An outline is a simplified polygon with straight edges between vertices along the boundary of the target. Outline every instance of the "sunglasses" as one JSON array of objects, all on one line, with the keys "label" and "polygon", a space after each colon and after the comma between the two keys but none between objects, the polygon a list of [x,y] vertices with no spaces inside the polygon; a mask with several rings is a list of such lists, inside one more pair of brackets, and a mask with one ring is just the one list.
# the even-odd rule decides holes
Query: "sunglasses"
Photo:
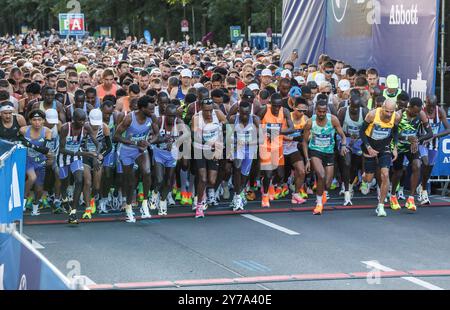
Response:
[{"label": "sunglasses", "polygon": [[226,89],[231,90],[236,90],[236,87],[229,87]]},{"label": "sunglasses", "polygon": [[332,93],[330,92],[320,92],[325,95],[329,95]]},{"label": "sunglasses", "polygon": [[326,70],[325,73],[328,74],[333,74],[334,72],[334,70]]},{"label": "sunglasses", "polygon": [[78,84],[78,81],[69,81],[69,83],[74,84]]},{"label": "sunglasses", "polygon": [[40,83],[38,84],[45,82],[42,80],[35,80],[36,83]]},{"label": "sunglasses", "polygon": [[304,109],[298,108],[296,108],[296,110],[302,113],[305,113],[309,111]]}]

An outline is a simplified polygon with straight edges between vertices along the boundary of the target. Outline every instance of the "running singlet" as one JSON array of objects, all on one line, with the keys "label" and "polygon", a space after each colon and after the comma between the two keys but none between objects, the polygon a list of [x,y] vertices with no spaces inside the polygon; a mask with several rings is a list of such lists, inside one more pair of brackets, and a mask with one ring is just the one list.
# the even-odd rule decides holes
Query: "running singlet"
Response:
[{"label": "running singlet", "polygon": [[235,154],[234,152],[235,159],[253,159],[255,155],[257,146],[253,141],[257,141],[257,133],[255,132],[256,128],[254,125],[253,118],[252,114],[249,115],[248,123],[245,127],[240,123],[239,112],[235,118],[234,130],[234,134]]},{"label": "running singlet", "polygon": [[335,141],[334,142],[335,129],[332,124],[331,118],[331,114],[327,113],[326,117],[327,121],[324,127],[319,126],[317,123],[317,115],[312,115],[312,122],[311,135],[309,143],[309,149],[324,153],[330,154],[334,153],[334,149]]},{"label": "running singlet", "polygon": [[[175,141],[179,136],[177,126],[177,118],[175,118],[173,127],[171,131],[169,131],[165,130],[166,120],[166,118],[163,114],[161,121],[161,128],[158,134],[162,137],[169,137],[172,142],[176,142]],[[166,151],[169,151],[169,145],[166,141],[162,143],[158,143],[157,146],[158,149]]]},{"label": "running singlet", "polygon": [[[428,123],[432,129],[433,135],[437,135],[439,133],[440,129],[442,123],[439,116],[439,108],[435,107],[434,115],[430,117],[427,112],[425,107],[424,110],[425,114],[426,113],[428,119]],[[439,139],[438,138],[434,138],[429,141],[429,142],[423,144],[429,149],[432,150],[438,150],[439,143]],[[421,133],[425,133],[423,128],[422,124],[421,127]]]},{"label": "running singlet", "polygon": [[[279,148],[282,152],[283,144],[283,135],[280,134],[281,130],[287,128],[286,120],[284,114],[284,109],[280,108],[278,116],[274,116],[271,111],[271,106],[267,104],[267,110],[264,117],[261,122],[262,127],[266,135],[265,144],[271,147],[268,149],[272,149]],[[279,153],[283,155],[283,152]]]},{"label": "running singlet", "polygon": [[[74,104],[72,104],[69,106],[70,110],[70,116],[71,120],[73,119],[73,115],[75,108],[74,109]],[[87,108],[87,104],[85,101],[82,110],[83,108],[83,110],[86,114],[88,113]]]},{"label": "running singlet", "polygon": [[359,117],[357,121],[352,120],[350,115],[350,111],[348,107],[347,107],[343,126],[343,130],[347,137],[351,137],[357,140],[360,136],[360,130],[362,126],[364,121],[363,114],[363,110],[364,109],[360,108]]},{"label": "running singlet", "polygon": [[[95,145],[90,136],[87,136],[86,140],[85,147],[88,152],[96,152],[97,150],[96,146]],[[97,131],[96,139],[99,144],[99,145],[103,145],[105,140],[105,136],[103,130],[103,125],[100,125]]]},{"label": "running singlet", "polygon": [[304,127],[306,123],[305,116],[302,116],[299,123],[295,123],[294,120],[294,115],[293,117],[294,112],[291,112],[291,117],[294,123],[294,132],[287,136],[291,137],[295,139],[292,141],[284,141],[283,144],[283,149],[284,155],[289,155],[298,151],[298,143],[302,141],[303,131]]},{"label": "running singlet", "polygon": [[[77,136],[73,136],[72,133],[72,123],[68,123],[68,133],[66,139],[65,150],[71,152],[79,152],[84,135],[84,127],[82,127],[82,128],[79,135]],[[59,166],[62,167],[69,165],[74,162],[80,160],[82,160],[82,157],[76,155],[74,156],[66,154],[59,153],[58,158],[59,156]]]},{"label": "running singlet", "polygon": [[[44,106],[44,102],[40,102],[39,110],[40,110],[44,112],[46,112],[46,110]],[[57,104],[56,100],[53,100],[52,106],[51,109],[53,109],[57,110]]]},{"label": "running singlet", "polygon": [[370,146],[375,150],[381,151],[387,147],[391,142],[393,137],[392,135],[392,131],[395,125],[395,119],[397,114],[393,113],[391,118],[388,123],[381,120],[381,114],[382,108],[377,108],[375,113],[375,117],[373,122],[369,125],[365,132],[365,133],[368,138]]},{"label": "running singlet", "polygon": [[184,101],[185,99],[185,94],[183,94],[181,84],[178,88],[178,91],[176,95],[176,99],[181,100],[179,101]]},{"label": "running singlet", "polygon": [[[146,117],[145,123],[141,124],[139,123],[136,117],[136,113],[134,110],[131,114],[132,121],[129,128],[125,132],[125,138],[132,141],[137,142],[142,141],[147,139],[151,130],[152,123],[152,119],[150,117]],[[136,146],[122,144],[120,148],[122,153],[132,150],[136,150]]]},{"label": "running singlet", "polygon": [[13,114],[12,118],[13,118],[12,126],[9,129],[4,126],[2,121],[0,121],[0,139],[6,140],[12,142],[18,141],[18,135],[20,128],[20,126],[17,120],[17,116]]},{"label": "running singlet", "polygon": [[[45,145],[45,127],[42,128],[39,137],[36,139],[32,139],[31,134],[31,126],[28,126],[25,136],[25,139],[29,141],[33,145],[41,147]],[[31,148],[28,148],[28,152],[27,154],[30,160],[35,164],[40,165],[44,165],[46,160],[46,156],[43,154]]]},{"label": "running singlet", "polygon": [[108,91],[105,91],[104,87],[101,85],[97,86],[96,89],[97,93],[97,97],[101,100],[107,95],[111,95],[116,96],[117,88],[118,88],[116,84],[112,84],[112,88]]},{"label": "running singlet", "polygon": [[419,127],[421,123],[420,117],[418,116],[411,120],[408,119],[407,112],[405,111],[404,110],[401,120],[399,124],[399,137],[398,148],[399,152],[408,152],[410,149],[410,145],[409,138],[413,136],[417,136],[418,134]]},{"label": "running singlet", "polygon": [[207,150],[213,150],[212,145],[219,140],[221,131],[222,129],[222,125],[218,119],[217,114],[215,110],[213,110],[212,115],[212,123],[205,123],[203,116],[203,111],[198,112],[198,117],[199,121],[198,128],[201,132],[202,143],[201,144],[195,141],[194,142],[194,146],[196,149]]},{"label": "running singlet", "polygon": [[59,148],[59,135],[57,125],[55,125],[50,129],[51,131],[51,140],[48,145],[51,152],[55,154],[58,154]]}]

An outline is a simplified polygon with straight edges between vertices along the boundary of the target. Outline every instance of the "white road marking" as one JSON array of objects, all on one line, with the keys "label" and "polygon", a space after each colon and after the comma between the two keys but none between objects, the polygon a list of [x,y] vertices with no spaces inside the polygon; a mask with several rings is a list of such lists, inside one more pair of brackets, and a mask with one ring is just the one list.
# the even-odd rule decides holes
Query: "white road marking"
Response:
[{"label": "white road marking", "polygon": [[287,234],[290,235],[300,235],[299,233],[286,228],[270,222],[257,217],[252,215],[246,214],[242,214],[241,216],[267,226],[282,232]]},{"label": "white road marking", "polygon": [[[430,283],[414,277],[402,277],[400,278],[420,286],[421,286],[430,290],[445,290],[442,288],[434,285]],[[362,263],[368,266],[378,270],[388,272],[392,271],[396,271],[396,270],[380,264],[379,262],[375,261],[362,261]]]}]

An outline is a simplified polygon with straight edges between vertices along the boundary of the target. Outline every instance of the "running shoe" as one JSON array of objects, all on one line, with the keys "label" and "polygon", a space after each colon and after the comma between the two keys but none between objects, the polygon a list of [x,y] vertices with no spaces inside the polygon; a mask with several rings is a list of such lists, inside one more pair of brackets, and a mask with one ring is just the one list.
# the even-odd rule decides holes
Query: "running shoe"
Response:
[{"label": "running shoe", "polygon": [[187,199],[188,205],[192,205],[193,201],[192,193],[191,192],[187,192]]},{"label": "running shoe", "polygon": [[144,196],[143,183],[141,182],[139,182],[138,187],[138,192],[137,199],[140,203],[141,202],[144,200]]},{"label": "running shoe", "polygon": [[159,204],[159,193],[158,193],[154,191],[152,191],[152,195],[150,203],[150,210],[156,210]]},{"label": "running shoe", "polygon": [[106,214],[108,213],[107,208],[107,203],[108,199],[107,198],[103,198],[100,200],[99,207],[100,207],[99,214]]},{"label": "running shoe", "polygon": [[330,184],[330,188],[331,190],[335,190],[338,186],[339,185],[338,181],[334,178],[332,181],[331,186]]},{"label": "running shoe", "polygon": [[324,191],[322,195],[322,201],[323,205],[325,205],[329,199],[328,193]]},{"label": "running shoe", "polygon": [[85,211],[83,215],[82,214],[82,219],[92,219],[92,210],[89,206]]},{"label": "running shoe", "polygon": [[140,210],[142,220],[143,219],[151,218],[151,214],[148,207],[148,200],[143,200]]},{"label": "running shoe", "polygon": [[261,207],[264,208],[270,208],[270,198],[268,194],[263,194],[262,197]]},{"label": "running shoe", "polygon": [[401,209],[401,207],[396,196],[394,195],[393,194],[390,198],[390,205],[392,210],[396,211]]},{"label": "running shoe", "polygon": [[367,182],[363,181],[362,182],[360,188],[361,193],[364,195],[368,195],[370,192],[370,186]]},{"label": "running shoe", "polygon": [[245,194],[243,190],[240,195],[240,196],[242,203],[243,207],[245,207],[246,206],[248,202]]},{"label": "running shoe", "polygon": [[430,205],[431,203],[430,199],[429,198],[428,193],[425,189],[423,192],[422,190],[422,194],[421,197],[422,195],[421,205]]},{"label": "running shoe", "polygon": [[275,188],[272,184],[270,187],[269,185],[269,192],[268,190],[269,200],[272,201],[274,200],[275,192]]},{"label": "running shoe", "polygon": [[288,188],[287,184],[284,184],[282,188],[281,189],[281,196],[282,198],[286,197],[289,193],[289,186]]},{"label": "running shoe", "polygon": [[232,200],[231,201],[229,206],[233,211],[237,211],[235,209],[236,206],[237,198],[238,195],[235,193]]},{"label": "running shoe", "polygon": [[313,211],[313,215],[322,215],[323,211],[323,205],[316,205],[315,209]]},{"label": "running shoe", "polygon": [[[177,190],[175,194],[175,200],[177,201],[181,201],[183,198],[183,193],[187,193],[186,192],[182,192],[179,190]],[[172,191],[172,195],[174,195],[173,193]]]},{"label": "running shoe", "polygon": [[181,199],[179,200],[181,205],[191,205],[188,202],[188,197],[187,199],[188,195],[187,197],[188,193],[186,192],[181,192],[180,197],[181,195]]},{"label": "running shoe", "polygon": [[376,213],[378,217],[386,217],[387,215],[386,211],[385,213],[384,205],[380,204],[380,206],[379,204],[376,210]]},{"label": "running shoe", "polygon": [[248,201],[254,201],[256,199],[256,195],[254,191],[255,190],[249,189],[246,194],[246,197]]},{"label": "running shoe", "polygon": [[94,214],[96,213],[96,205],[95,198],[91,198],[89,206],[93,215]]},{"label": "running shoe", "polygon": [[276,187],[274,197],[275,200],[278,200],[282,198],[283,197],[282,194],[282,188],[278,187]]},{"label": "running shoe", "polygon": [[167,200],[163,200],[165,201],[160,201],[159,209],[158,214],[158,215],[163,216],[167,216]]},{"label": "running shoe", "polygon": [[341,189],[339,193],[340,197],[341,196],[345,194],[345,186],[343,182],[341,185]]},{"label": "running shoe", "polygon": [[62,207],[62,203],[61,200],[57,199],[54,200],[54,204],[53,213],[56,214],[60,214],[66,212],[66,210]]},{"label": "running shoe", "polygon": [[306,201],[307,200],[303,199],[299,193],[294,193],[292,196],[291,203],[294,204],[304,204]]},{"label": "running shoe", "polygon": [[204,213],[203,206],[201,203],[196,205],[196,211],[195,218],[204,218]]},{"label": "running shoe", "polygon": [[25,205],[25,209],[32,209],[33,203],[33,199],[32,197],[28,197],[26,200]]},{"label": "running shoe", "polygon": [[397,196],[399,200],[406,200],[406,198],[404,194],[404,188],[402,187],[400,187],[398,191]]},{"label": "running shoe", "polygon": [[419,202],[421,202],[423,198],[422,196],[423,188],[422,190],[422,185],[420,185],[422,184],[418,185],[416,189],[416,193],[418,193],[418,198]]},{"label": "running shoe", "polygon": [[77,217],[76,210],[71,210],[68,218],[68,224],[79,224]]},{"label": "running shoe", "polygon": [[344,194],[344,206],[351,206],[353,205],[351,199],[351,195],[349,191],[346,191]]},{"label": "running shoe", "polygon": [[50,208],[50,203],[48,201],[47,197],[43,197],[41,200],[41,203],[40,208],[45,209]]},{"label": "running shoe", "polygon": [[417,211],[417,206],[416,208],[414,197],[409,197],[406,202],[405,205],[405,206],[408,210],[413,212]]},{"label": "running shoe", "polygon": [[31,217],[32,216],[39,216],[40,214],[39,210],[40,204],[38,203],[39,204],[34,204],[33,202],[32,207]]},{"label": "running shoe", "polygon": [[127,206],[125,207],[126,215],[126,222],[131,223],[135,223],[136,221],[135,217],[134,216],[133,211],[131,206]]},{"label": "running shoe", "polygon": [[196,210],[197,206],[198,198],[196,195],[193,199],[193,203],[190,205],[192,205],[192,209],[193,211]]},{"label": "running shoe", "polygon": [[170,206],[174,206],[176,203],[171,192],[169,192],[167,196],[167,204]]},{"label": "running shoe", "polygon": [[299,193],[301,197],[301,198],[306,199],[308,198],[308,194],[303,187],[302,187],[299,192]]}]

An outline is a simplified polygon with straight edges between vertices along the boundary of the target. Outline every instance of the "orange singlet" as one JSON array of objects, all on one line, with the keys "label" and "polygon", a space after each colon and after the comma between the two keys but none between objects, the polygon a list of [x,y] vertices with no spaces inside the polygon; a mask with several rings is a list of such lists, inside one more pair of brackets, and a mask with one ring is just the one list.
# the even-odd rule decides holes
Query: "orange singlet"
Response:
[{"label": "orange singlet", "polygon": [[285,162],[283,152],[283,135],[280,134],[273,139],[269,139],[270,135],[272,131],[280,131],[287,128],[286,120],[284,114],[284,110],[281,106],[278,116],[274,116],[271,111],[271,106],[267,104],[267,110],[264,117],[261,122],[264,133],[266,136],[263,144],[260,148],[260,158],[261,166],[272,166],[273,170],[280,166],[284,166]]}]

